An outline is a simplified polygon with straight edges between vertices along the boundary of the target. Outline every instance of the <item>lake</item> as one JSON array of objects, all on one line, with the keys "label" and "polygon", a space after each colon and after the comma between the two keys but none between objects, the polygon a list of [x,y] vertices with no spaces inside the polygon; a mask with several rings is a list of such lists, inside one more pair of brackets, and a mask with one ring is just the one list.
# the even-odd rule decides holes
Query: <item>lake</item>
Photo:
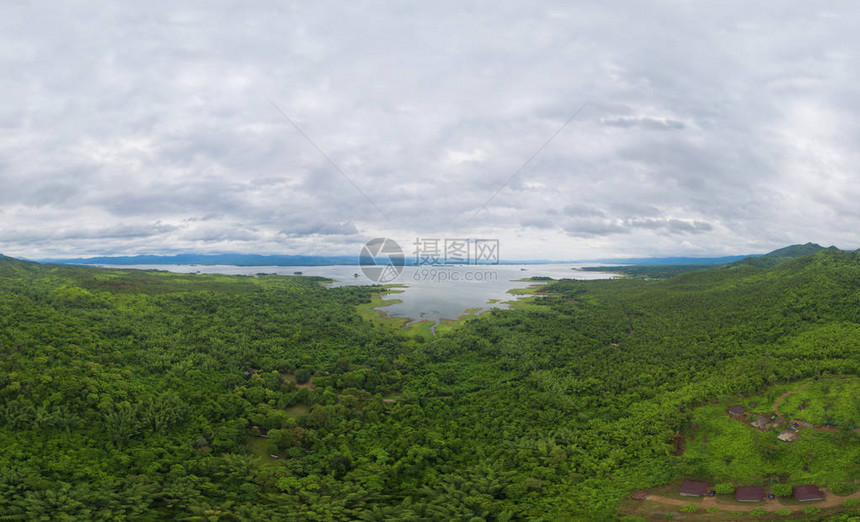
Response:
[{"label": "lake", "polygon": [[[437,322],[441,319],[455,319],[468,310],[478,309],[482,311],[492,308],[506,309],[509,305],[503,301],[511,301],[518,298],[506,292],[516,288],[525,288],[536,283],[519,280],[530,277],[546,277],[585,280],[616,278],[613,274],[602,272],[588,272],[577,270],[585,265],[561,264],[540,264],[536,265],[501,265],[421,267],[405,266],[399,277],[389,283],[405,285],[401,293],[388,295],[386,299],[396,299],[402,302],[386,306],[382,309],[388,316],[406,318],[414,321],[429,320]],[[352,265],[318,266],[257,266],[251,267],[220,265],[207,266],[199,265],[98,265],[107,268],[155,270],[162,270],[179,273],[208,273],[238,275],[252,275],[260,273],[286,275],[321,276],[334,280],[333,286],[368,285],[376,284],[361,274],[360,267]]]}]

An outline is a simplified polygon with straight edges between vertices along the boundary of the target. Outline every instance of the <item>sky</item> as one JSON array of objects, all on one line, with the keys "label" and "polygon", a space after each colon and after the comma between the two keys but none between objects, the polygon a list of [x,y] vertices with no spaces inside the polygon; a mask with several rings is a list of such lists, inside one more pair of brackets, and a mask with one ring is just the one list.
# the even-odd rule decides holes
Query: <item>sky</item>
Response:
[{"label": "sky", "polygon": [[313,2],[31,2],[8,0],[0,4],[0,254],[31,258],[174,253],[357,254],[364,242],[381,236],[396,239],[407,251],[417,238],[493,238],[505,259],[564,259],[761,253],[790,244],[811,241],[847,249],[860,248],[860,62],[860,8],[853,2],[618,1],[578,2],[391,1]]}]

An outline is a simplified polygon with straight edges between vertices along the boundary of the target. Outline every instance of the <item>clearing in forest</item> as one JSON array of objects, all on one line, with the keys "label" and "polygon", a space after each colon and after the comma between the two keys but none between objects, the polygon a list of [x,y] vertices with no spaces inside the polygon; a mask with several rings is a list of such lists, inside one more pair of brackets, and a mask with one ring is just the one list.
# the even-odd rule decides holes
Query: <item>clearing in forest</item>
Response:
[{"label": "clearing in forest", "polygon": [[[793,484],[816,484],[840,495],[851,494],[857,490],[856,477],[860,475],[860,446],[857,433],[835,433],[823,430],[803,429],[803,434],[794,442],[786,444],[775,437],[786,425],[772,426],[765,430],[754,429],[726,414],[726,405],[743,404],[747,409],[746,415],[753,419],[760,415],[772,415],[772,405],[781,394],[799,388],[800,383],[776,386],[757,396],[742,398],[731,398],[719,404],[710,404],[695,409],[688,420],[688,425],[696,425],[692,439],[688,440],[680,464],[686,476],[708,477],[717,483],[724,482],[756,484],[779,476],[780,481]],[[826,388],[824,380],[804,388],[803,393],[821,394]],[[794,400],[798,406],[805,398],[799,392],[788,396],[783,403]]]},{"label": "clearing in forest", "polygon": [[860,424],[860,378],[847,378],[845,379],[824,379],[816,381],[811,381],[784,395],[772,405],[774,412],[787,419],[799,419],[817,426],[856,429]]}]

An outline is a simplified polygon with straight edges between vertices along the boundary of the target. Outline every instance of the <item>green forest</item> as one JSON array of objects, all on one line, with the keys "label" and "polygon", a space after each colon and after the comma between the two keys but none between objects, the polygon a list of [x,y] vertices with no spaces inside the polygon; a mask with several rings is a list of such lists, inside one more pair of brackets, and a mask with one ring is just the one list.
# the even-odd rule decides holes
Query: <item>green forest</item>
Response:
[{"label": "green forest", "polygon": [[[36,264],[0,256],[0,520],[486,520],[614,520],[631,492],[687,478],[754,484],[814,482],[844,496],[860,487],[860,435],[847,428],[860,425],[857,395],[851,399],[826,379],[860,376],[860,253],[827,250],[777,263],[754,262],[699,269],[659,280],[552,281],[520,308],[491,311],[431,338],[363,317],[359,310],[385,289],[378,287],[327,287],[315,277],[192,275]],[[842,431],[816,433],[786,446],[725,417],[725,408],[738,401],[765,401],[803,381],[814,383],[783,404],[787,414],[824,418]],[[677,454],[676,441],[698,426],[684,454]]]}]

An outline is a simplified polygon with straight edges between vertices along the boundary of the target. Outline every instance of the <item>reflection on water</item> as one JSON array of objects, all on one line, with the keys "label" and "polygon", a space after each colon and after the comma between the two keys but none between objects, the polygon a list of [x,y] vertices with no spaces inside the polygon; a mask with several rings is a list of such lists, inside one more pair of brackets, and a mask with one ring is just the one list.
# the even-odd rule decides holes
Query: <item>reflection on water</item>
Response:
[{"label": "reflection on water", "polygon": [[[391,283],[404,285],[403,292],[386,297],[403,301],[383,308],[384,312],[393,317],[409,318],[415,321],[424,320],[455,319],[465,311],[474,309],[507,308],[507,303],[490,301],[509,301],[516,298],[506,291],[516,288],[524,288],[535,283],[516,281],[529,277],[550,277],[556,279],[566,278],[585,280],[613,278],[612,274],[600,272],[586,272],[575,269],[583,265],[558,264],[514,265],[423,267],[405,266],[399,278]],[[363,276],[358,266],[265,266],[249,267],[218,265],[214,266],[179,265],[100,265],[110,268],[161,270],[180,273],[210,273],[240,275],[251,275],[259,273],[286,275],[320,276],[335,280],[332,286],[367,285],[375,284]]]}]

